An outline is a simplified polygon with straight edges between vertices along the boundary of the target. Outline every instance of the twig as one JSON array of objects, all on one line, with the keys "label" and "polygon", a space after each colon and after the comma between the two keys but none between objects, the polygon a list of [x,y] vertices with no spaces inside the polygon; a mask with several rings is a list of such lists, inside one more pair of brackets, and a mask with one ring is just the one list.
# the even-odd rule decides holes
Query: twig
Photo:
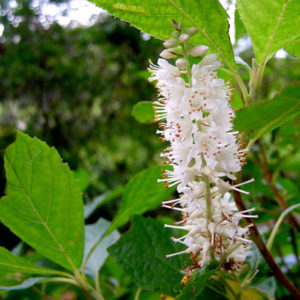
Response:
[{"label": "twig", "polygon": [[[268,184],[276,197],[278,202],[283,209],[287,209],[289,207],[286,202],[281,195],[279,191],[274,184],[272,180],[272,176],[271,172],[268,168],[268,164],[266,155],[263,147],[260,140],[258,140],[257,143],[259,145],[262,158],[262,165],[264,170],[266,181],[267,179]],[[297,220],[292,214],[293,213],[288,213],[291,224],[296,228],[299,233],[300,231],[300,226]]]},{"label": "twig", "polygon": [[[249,227],[249,228],[253,241],[269,266],[271,270],[274,275],[290,292],[294,296],[294,300],[300,300],[300,293],[294,285],[283,273],[279,266],[278,266],[269,250],[267,248],[255,224],[251,218],[244,218],[247,223],[253,225]],[[243,201],[239,192],[233,190],[233,194],[235,202],[239,210],[243,211],[247,209]],[[235,181],[234,184],[238,184]]]}]

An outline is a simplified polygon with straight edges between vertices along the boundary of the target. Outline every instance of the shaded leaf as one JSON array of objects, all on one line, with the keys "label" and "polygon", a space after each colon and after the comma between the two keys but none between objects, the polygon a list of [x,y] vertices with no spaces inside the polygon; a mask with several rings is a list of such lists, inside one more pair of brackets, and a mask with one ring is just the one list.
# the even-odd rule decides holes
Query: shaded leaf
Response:
[{"label": "shaded leaf", "polygon": [[170,188],[165,188],[163,184],[156,181],[161,177],[161,166],[156,166],[145,170],[139,173],[129,181],[129,182],[126,186],[121,202],[120,208],[107,234],[112,232],[112,231],[120,226],[124,225],[129,219],[132,215],[137,214],[141,214],[148,210],[153,209],[159,206],[163,200],[165,200],[173,193],[174,189]]},{"label": "shaded leaf", "polygon": [[15,143],[8,147],[5,154],[5,165],[7,180],[7,195],[0,200],[0,220],[25,242],[46,257],[68,269],[79,268],[83,255],[83,205],[80,191],[72,173],[67,165],[63,163],[56,150],[49,147],[43,142],[19,132]]},{"label": "shaded leaf", "polygon": [[133,108],[133,109],[132,113],[136,120],[140,122],[141,123],[151,123],[155,121],[154,118],[154,114],[153,103],[149,101],[139,101]]},{"label": "shaded leaf", "polygon": [[25,280],[21,283],[17,285],[9,286],[0,286],[0,290],[6,290],[10,291],[17,290],[21,290],[26,289],[34,285],[39,282],[44,280],[48,278],[49,277],[33,277]]},{"label": "shaded leaf", "polygon": [[255,140],[262,136],[263,134],[272,130],[278,127],[290,119],[296,116],[300,111],[299,89],[300,83],[295,83],[294,85],[290,86],[284,90],[281,94],[276,95],[272,100],[268,100],[251,105],[238,111],[234,120],[234,128],[239,131],[245,132],[245,133]]},{"label": "shaded leaf", "polygon": [[25,278],[24,274],[39,275],[52,275],[58,273],[54,270],[48,269],[37,266],[23,258],[14,255],[4,248],[0,246],[0,285],[1,285],[0,289],[5,289],[9,286],[21,284]]},{"label": "shaded leaf", "polygon": [[[111,234],[103,238],[103,239],[95,249],[89,259],[86,265],[85,272],[88,275],[92,278],[95,279],[97,273],[100,269],[104,263],[108,255],[108,253],[106,249],[119,239],[120,235],[117,231],[113,231]],[[109,227],[111,222],[107,221],[101,218],[95,223],[90,225],[85,225],[85,246],[84,257],[85,259],[89,252],[97,242],[101,240],[104,234]]]},{"label": "shaded leaf", "polygon": [[300,35],[300,29],[299,25],[300,21],[300,17],[299,13],[300,7],[300,2],[292,0],[238,0],[237,5],[241,18],[251,38],[255,54],[258,62],[267,61],[273,54],[293,41]]},{"label": "shaded leaf", "polygon": [[107,250],[118,262],[127,274],[131,276],[133,281],[140,287],[147,290],[158,291],[171,295],[175,295],[181,288],[180,283],[182,276],[179,271],[184,268],[184,259],[188,259],[188,255],[182,255],[169,258],[166,258],[166,254],[182,251],[185,246],[176,244],[170,240],[172,234],[171,230],[164,228],[163,224],[153,219],[147,218],[140,216],[134,216],[132,220],[132,225],[130,230],[122,236],[120,240],[114,245]]},{"label": "shaded leaf", "polygon": [[276,289],[277,288],[276,281],[274,277],[272,277],[252,287],[264,293],[265,293],[274,299],[275,299],[275,295]]},{"label": "shaded leaf", "polygon": [[84,207],[84,218],[86,219],[90,217],[96,209],[97,209],[106,203],[116,198],[122,194],[124,190],[124,187],[122,186],[118,186],[118,187],[114,189],[96,197],[91,201],[87,203]]},{"label": "shaded leaf", "polygon": [[121,0],[116,2],[108,0],[91,0],[97,5],[105,9],[110,13],[128,22],[139,29],[159,39],[164,40],[170,38],[173,31],[171,24],[172,20],[179,22],[182,21],[185,27],[199,27],[200,33],[196,34],[192,39],[193,44],[203,44],[212,46],[212,51],[224,56],[231,65],[234,65],[234,60],[233,53],[228,33],[228,16],[219,1],[215,0],[205,1],[207,0],[191,0],[187,1],[181,0],[148,0],[142,1],[134,0]]},{"label": "shaded leaf", "polygon": [[247,32],[243,23],[240,18],[240,16],[237,8],[235,11],[235,42],[237,43],[238,40],[244,36]]}]

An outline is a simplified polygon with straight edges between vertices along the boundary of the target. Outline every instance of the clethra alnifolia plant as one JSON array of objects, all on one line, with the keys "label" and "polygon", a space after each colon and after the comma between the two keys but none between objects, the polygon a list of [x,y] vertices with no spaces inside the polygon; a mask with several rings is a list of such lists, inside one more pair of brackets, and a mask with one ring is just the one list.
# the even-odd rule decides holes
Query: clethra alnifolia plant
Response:
[{"label": "clethra alnifolia plant", "polygon": [[[178,238],[171,238],[176,242],[184,244],[187,248],[183,251],[166,255],[170,257],[188,252],[194,265],[183,272],[188,273],[197,268],[201,268],[213,260],[222,261],[221,268],[232,271],[241,271],[243,263],[249,253],[251,240],[247,239],[249,233],[248,226],[244,227],[240,226],[240,219],[250,217],[255,219],[256,215],[249,215],[255,208],[239,212],[230,193],[231,189],[248,195],[248,192],[241,190],[240,186],[253,181],[253,179],[234,185],[228,180],[236,180],[235,173],[240,171],[245,162],[245,157],[248,151],[238,139],[239,132],[233,130],[234,111],[230,105],[232,94],[230,86],[217,76],[217,70],[222,66],[214,53],[204,56],[209,47],[203,45],[194,47],[188,43],[191,36],[197,33],[197,28],[189,28],[183,33],[181,23],[172,22],[175,29],[172,39],[167,40],[164,44],[166,49],[161,52],[157,66],[151,63],[149,69],[152,74],[151,80],[157,81],[156,86],[159,91],[158,101],[154,102],[155,116],[156,120],[160,121],[158,133],[163,141],[168,141],[169,145],[160,156],[165,159],[164,164],[172,165],[172,170],[165,170],[161,180],[167,188],[177,184],[177,190],[180,195],[178,199],[164,201],[162,206],[182,213],[182,220],[173,225],[164,225],[168,227],[182,230],[185,234]],[[200,62],[191,66],[188,60],[189,56],[200,58]],[[175,58],[175,65],[170,64],[166,59]]]}]

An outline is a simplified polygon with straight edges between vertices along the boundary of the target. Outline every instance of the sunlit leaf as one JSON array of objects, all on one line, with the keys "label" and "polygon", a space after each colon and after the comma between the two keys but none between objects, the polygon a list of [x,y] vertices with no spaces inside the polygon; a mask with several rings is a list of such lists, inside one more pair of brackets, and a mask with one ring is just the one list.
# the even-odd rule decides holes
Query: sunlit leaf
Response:
[{"label": "sunlit leaf", "polygon": [[122,0],[118,1],[100,0],[90,0],[94,3],[105,9],[110,13],[128,22],[139,29],[159,39],[164,40],[170,38],[173,31],[171,24],[172,20],[181,21],[185,27],[196,27],[200,29],[200,33],[196,34],[192,39],[193,44],[203,44],[211,46],[213,52],[223,55],[227,62],[234,66],[234,60],[233,53],[228,33],[228,27],[227,14],[218,0],[191,0],[187,1],[181,0],[147,0],[143,1],[135,0]]},{"label": "sunlit leaf", "polygon": [[241,18],[251,38],[255,54],[258,62],[266,61],[277,51],[296,39],[300,34],[300,17],[299,13],[300,7],[300,2],[293,0],[238,0],[237,5]]},{"label": "sunlit leaf", "polygon": [[64,164],[55,149],[49,147],[43,142],[19,132],[15,143],[8,147],[5,154],[5,165],[7,180],[7,195],[0,200],[0,220],[24,241],[47,258],[69,269],[79,268],[83,255],[83,204],[78,184],[68,166]]}]

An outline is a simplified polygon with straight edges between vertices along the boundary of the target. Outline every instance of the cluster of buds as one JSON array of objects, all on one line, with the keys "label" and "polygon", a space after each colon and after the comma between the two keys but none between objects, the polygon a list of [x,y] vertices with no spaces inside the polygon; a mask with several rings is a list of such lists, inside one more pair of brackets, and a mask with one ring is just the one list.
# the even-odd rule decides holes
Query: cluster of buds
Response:
[{"label": "cluster of buds", "polygon": [[[230,191],[234,190],[243,193],[249,193],[240,189],[241,185],[251,182],[254,179],[233,186],[227,179],[236,180],[234,173],[239,172],[245,162],[246,150],[238,139],[238,132],[234,131],[232,123],[235,114],[230,104],[232,94],[230,86],[217,76],[216,70],[222,66],[214,53],[204,56],[198,64],[189,65],[188,56],[203,56],[208,49],[207,45],[194,47],[187,42],[198,31],[193,28],[189,28],[183,33],[182,24],[175,23],[173,37],[164,43],[165,48],[160,55],[164,58],[158,59],[158,65],[150,64],[149,70],[152,74],[151,80],[157,81],[156,86],[159,91],[159,99],[154,104],[156,119],[160,121],[158,133],[163,141],[169,142],[168,146],[161,155],[165,164],[172,165],[172,170],[164,170],[163,179],[159,180],[169,187],[176,185],[180,198],[164,202],[162,206],[182,213],[183,219],[174,225],[164,225],[168,227],[182,230],[186,233],[179,238],[172,238],[176,242],[182,243],[187,247],[184,251],[168,255],[168,257],[185,253],[189,253],[194,265],[186,269],[186,272],[202,267],[212,260],[223,261],[222,266],[224,270],[239,271],[241,266],[249,252],[248,227],[243,227],[239,225],[241,218],[258,217],[247,215],[251,210],[239,212],[232,198]],[[170,64],[166,59],[176,58],[175,65]]]}]

